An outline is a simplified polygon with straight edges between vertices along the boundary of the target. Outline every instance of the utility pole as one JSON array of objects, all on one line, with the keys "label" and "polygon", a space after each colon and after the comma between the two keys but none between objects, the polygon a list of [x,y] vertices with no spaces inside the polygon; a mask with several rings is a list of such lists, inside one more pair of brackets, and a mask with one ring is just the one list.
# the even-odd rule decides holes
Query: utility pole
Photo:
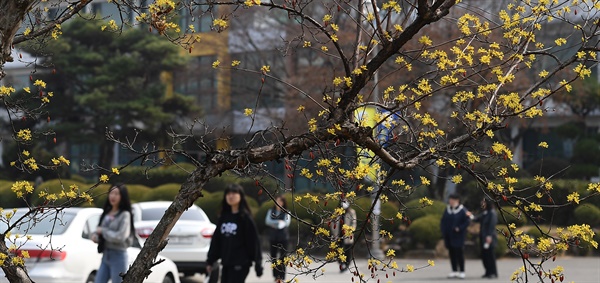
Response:
[{"label": "utility pole", "polygon": [[[381,249],[380,222],[381,206],[381,202],[379,198],[377,198],[380,188],[380,184],[379,169],[373,181],[374,189],[371,196],[372,200],[373,210],[371,216],[372,231],[371,240],[371,248],[370,246],[368,257],[380,259],[384,257],[383,251]],[[363,15],[373,14],[379,12],[379,9],[373,9],[373,4],[372,0],[364,0],[362,8]],[[373,75],[373,97],[375,102],[380,102],[380,97],[378,83],[379,83],[377,70]],[[379,43],[373,45],[373,48],[370,53],[374,56],[379,52]],[[373,29],[373,34],[376,34],[376,29]],[[369,37],[361,37],[368,40],[369,40]],[[367,26],[364,30],[369,30]],[[368,41],[367,46],[371,43]],[[364,55],[368,57],[368,54]]]}]

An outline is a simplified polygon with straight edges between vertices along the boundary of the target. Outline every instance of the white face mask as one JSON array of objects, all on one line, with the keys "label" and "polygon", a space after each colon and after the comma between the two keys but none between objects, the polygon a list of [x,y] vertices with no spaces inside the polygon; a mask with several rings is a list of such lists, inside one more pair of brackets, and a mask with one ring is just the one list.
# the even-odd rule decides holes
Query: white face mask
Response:
[{"label": "white face mask", "polygon": [[342,205],[343,209],[347,209],[349,207],[349,203],[345,201],[341,203],[343,204]]}]

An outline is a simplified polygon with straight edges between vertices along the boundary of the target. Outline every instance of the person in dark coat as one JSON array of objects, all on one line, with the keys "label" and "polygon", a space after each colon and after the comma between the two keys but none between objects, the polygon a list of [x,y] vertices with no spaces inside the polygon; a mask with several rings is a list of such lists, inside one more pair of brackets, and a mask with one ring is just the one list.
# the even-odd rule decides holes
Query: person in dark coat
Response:
[{"label": "person in dark coat", "polygon": [[482,278],[498,278],[496,263],[495,252],[495,248],[497,244],[497,234],[496,229],[497,221],[497,214],[492,202],[489,198],[484,198],[481,202],[482,213],[472,219],[480,224],[480,230],[479,234],[480,244],[481,256],[485,271],[485,273]]},{"label": "person in dark coat", "polygon": [[465,207],[460,202],[460,197],[455,194],[449,195],[448,205],[442,217],[440,225],[445,246],[448,250],[451,263],[452,271],[448,276],[450,278],[456,278],[465,279],[465,270],[464,247],[466,234],[470,221],[469,213]]},{"label": "person in dark coat", "polygon": [[275,264],[273,270],[273,276],[276,282],[282,282],[285,280],[286,266],[283,262],[288,247],[289,237],[289,226],[291,222],[291,217],[283,210],[287,208],[287,203],[285,198],[280,195],[275,198],[276,203],[273,207],[269,209],[265,217],[265,224],[270,228],[269,233],[270,253],[271,261]]},{"label": "person in dark coat", "polygon": [[243,283],[246,279],[253,262],[257,277],[261,277],[263,273],[261,248],[259,235],[249,207],[247,203],[243,189],[239,184],[231,184],[225,189],[221,207],[221,212],[218,220],[216,229],[213,235],[207,257],[207,273],[212,273],[212,266],[217,260],[221,259],[221,283]]}]

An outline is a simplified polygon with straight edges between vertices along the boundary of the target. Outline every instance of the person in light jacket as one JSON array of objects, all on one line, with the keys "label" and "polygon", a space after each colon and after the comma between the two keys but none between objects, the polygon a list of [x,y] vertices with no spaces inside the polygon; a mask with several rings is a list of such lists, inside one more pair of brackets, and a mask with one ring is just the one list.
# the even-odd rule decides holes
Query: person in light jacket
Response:
[{"label": "person in light jacket", "polygon": [[218,220],[216,229],[213,235],[207,257],[207,272],[212,273],[212,266],[217,260],[221,259],[221,283],[243,283],[246,279],[253,262],[257,277],[261,277],[263,273],[261,248],[259,235],[255,224],[242,187],[238,184],[232,184],[226,187],[221,205],[221,212]]},{"label": "person in light jacket", "polygon": [[487,198],[483,198],[481,202],[482,213],[472,218],[475,221],[480,223],[480,230],[479,234],[481,255],[483,266],[484,264],[485,274],[481,277],[490,279],[498,277],[495,254],[495,248],[497,244],[497,234],[496,229],[497,221],[497,214],[495,209],[491,200]]},{"label": "person in light jacket", "polygon": [[269,228],[269,232],[270,254],[271,260],[274,264],[273,275],[275,282],[281,282],[285,280],[286,266],[283,262],[288,245],[289,239],[289,226],[291,222],[291,217],[283,210],[287,210],[287,203],[285,198],[280,195],[275,198],[276,204],[266,212],[265,223]]},{"label": "person in light jacket", "polygon": [[451,263],[452,272],[448,276],[448,278],[456,278],[465,279],[465,268],[464,247],[466,234],[470,221],[469,213],[465,207],[460,202],[460,196],[453,194],[449,196],[447,207],[442,217],[440,225],[445,246],[448,250]]},{"label": "person in light jacket", "polygon": [[[352,246],[354,243],[354,234],[348,234],[344,231],[354,231],[357,226],[357,217],[356,212],[350,205],[349,201],[346,199],[342,199],[341,206],[344,211],[343,215],[340,216],[331,223],[331,228],[332,236],[334,240],[339,242],[344,252],[344,258],[341,258],[338,260],[340,265],[340,272],[346,271],[352,259]],[[348,230],[344,230],[344,226],[347,226]]]},{"label": "person in light jacket", "polygon": [[114,283],[122,282],[122,278],[120,274],[126,274],[128,267],[128,260],[127,249],[133,242],[135,230],[133,224],[133,218],[130,199],[126,185],[118,183],[109,188],[109,193],[103,208],[103,213],[101,214],[100,221],[95,234],[91,235],[94,242],[104,241],[104,249],[100,250],[103,254],[101,263],[95,278],[95,283],[106,283],[110,280]]}]

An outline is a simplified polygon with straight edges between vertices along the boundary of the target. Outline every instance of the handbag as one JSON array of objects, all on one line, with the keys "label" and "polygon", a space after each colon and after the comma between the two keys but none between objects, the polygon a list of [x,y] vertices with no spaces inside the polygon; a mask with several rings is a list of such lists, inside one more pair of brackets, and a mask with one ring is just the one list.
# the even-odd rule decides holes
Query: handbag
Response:
[{"label": "handbag", "polygon": [[103,253],[103,252],[105,248],[105,240],[102,234],[98,234],[98,240],[97,238],[98,244],[97,249],[98,253]]}]

